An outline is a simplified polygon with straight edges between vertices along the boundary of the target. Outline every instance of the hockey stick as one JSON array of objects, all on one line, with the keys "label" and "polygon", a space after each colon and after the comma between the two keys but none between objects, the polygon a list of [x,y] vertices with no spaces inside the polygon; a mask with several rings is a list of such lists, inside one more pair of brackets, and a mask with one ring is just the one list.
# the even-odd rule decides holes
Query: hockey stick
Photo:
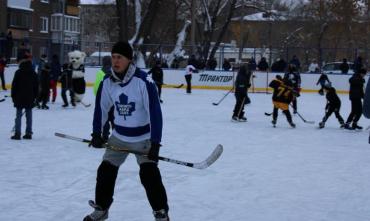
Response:
[{"label": "hockey stick", "polygon": [[[296,110],[297,115],[301,118],[304,123],[313,124],[316,122],[314,121],[309,121],[304,119],[301,114],[297,111]],[[294,107],[292,105],[289,106]]]},{"label": "hockey stick", "polygon": [[173,88],[182,88],[180,87],[184,86],[184,84],[181,84],[177,86],[173,86]]},{"label": "hockey stick", "polygon": [[91,105],[92,104],[87,104],[82,101],[79,102],[85,107],[90,107]]},{"label": "hockey stick", "polygon": [[[204,169],[208,167],[214,163],[221,155],[223,151],[223,146],[220,144],[218,144],[211,154],[207,157],[204,161],[196,163],[192,163],[178,160],[159,156],[158,159],[164,161],[171,163],[177,164],[198,169]],[[145,154],[139,151],[132,150],[124,148],[112,146],[104,143],[104,147],[112,150],[119,151],[141,155],[145,156]],[[86,143],[90,143],[90,140],[76,137],[60,133],[54,133],[56,134],[54,135],[59,137],[73,140]]]},{"label": "hockey stick", "polygon": [[234,88],[233,88],[225,94],[217,103],[213,102],[212,104],[216,106],[220,104],[226,97],[228,94],[232,92]]},{"label": "hockey stick", "polygon": [[6,101],[5,100],[5,98],[1,99],[0,98],[0,102]]}]

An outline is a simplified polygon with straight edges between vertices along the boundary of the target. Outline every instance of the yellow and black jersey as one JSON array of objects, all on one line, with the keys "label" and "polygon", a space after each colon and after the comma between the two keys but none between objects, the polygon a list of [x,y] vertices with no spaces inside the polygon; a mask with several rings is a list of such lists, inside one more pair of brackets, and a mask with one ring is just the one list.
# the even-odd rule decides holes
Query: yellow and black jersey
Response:
[{"label": "yellow and black jersey", "polygon": [[279,102],[289,104],[293,99],[293,92],[292,88],[285,85],[283,81],[276,79],[275,79],[270,82],[269,87],[273,88],[273,93],[272,100],[276,102]]}]

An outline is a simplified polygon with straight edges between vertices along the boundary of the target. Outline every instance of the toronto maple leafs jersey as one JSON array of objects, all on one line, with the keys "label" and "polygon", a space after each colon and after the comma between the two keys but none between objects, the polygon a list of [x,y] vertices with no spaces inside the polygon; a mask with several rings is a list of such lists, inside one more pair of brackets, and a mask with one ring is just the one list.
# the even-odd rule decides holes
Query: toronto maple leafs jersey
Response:
[{"label": "toronto maple leafs jersey", "polygon": [[120,80],[113,72],[111,76],[104,79],[101,84],[97,93],[94,113],[93,128],[93,133],[101,134],[102,129],[108,118],[108,112],[113,106],[114,110],[114,128],[112,134],[123,141],[128,142],[137,142],[149,139],[153,142],[160,142],[162,134],[162,116],[159,99],[156,86],[151,78],[146,73],[137,68],[134,64],[130,64],[124,79]]}]

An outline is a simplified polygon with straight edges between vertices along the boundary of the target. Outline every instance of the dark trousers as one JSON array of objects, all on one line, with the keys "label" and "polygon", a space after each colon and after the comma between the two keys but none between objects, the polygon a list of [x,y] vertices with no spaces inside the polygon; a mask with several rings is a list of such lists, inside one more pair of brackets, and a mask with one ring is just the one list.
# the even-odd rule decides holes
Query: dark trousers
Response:
[{"label": "dark trousers", "polygon": [[[168,211],[167,197],[165,189],[163,185],[161,175],[156,163],[144,163],[140,165],[140,176],[141,182],[145,189],[148,199],[153,211],[164,209]],[[104,210],[108,210],[113,201],[114,189],[118,171],[119,168],[113,165],[106,161],[103,161],[98,169],[97,176],[97,180],[95,194],[95,203],[100,206]]]},{"label": "dark trousers", "polygon": [[[287,121],[290,123],[292,123],[292,117],[289,110],[283,110],[282,112],[286,115]],[[279,108],[275,107],[273,109],[273,120],[276,121],[277,121],[278,115],[278,109]]]},{"label": "dark trousers", "polygon": [[71,105],[72,104],[73,106],[74,102],[74,93],[72,89],[66,88],[62,88],[61,90],[61,94],[64,104],[67,104],[68,106],[68,101],[66,93],[68,90],[69,92]]},{"label": "dark trousers", "polygon": [[187,84],[187,88],[186,91],[187,93],[191,93],[191,83],[192,75],[191,74],[189,75],[185,75],[185,79]]},{"label": "dark trousers", "polygon": [[351,112],[347,119],[346,123],[352,123],[350,122],[357,123],[360,118],[362,114],[362,100],[360,99],[354,99],[356,100],[351,100]]},{"label": "dark trousers", "polygon": [[159,98],[161,99],[161,98],[162,84],[160,84],[156,83],[156,84],[158,91]]},{"label": "dark trousers", "polygon": [[[16,108],[15,128],[15,134],[21,134],[21,124],[22,120],[21,119],[23,115],[24,114],[25,114],[26,118],[26,134],[32,135],[32,108]],[[24,113],[23,112],[22,113],[23,109],[25,109]]]},{"label": "dark trousers", "polygon": [[244,95],[235,94],[236,99],[236,103],[234,107],[233,114],[233,116],[235,116],[239,118],[244,117],[244,105],[246,97],[245,93]]},{"label": "dark trousers", "polygon": [[325,122],[326,122],[329,117],[330,117],[333,112],[341,125],[342,123],[343,125],[344,121],[342,117],[339,112],[340,112],[340,106],[342,105],[333,106],[335,105],[328,105],[327,109],[326,107],[326,112],[324,117],[322,121]]},{"label": "dark trousers", "polygon": [[0,71],[0,77],[3,91],[4,90],[6,90],[5,79],[4,75],[4,71],[2,71],[1,73]]}]

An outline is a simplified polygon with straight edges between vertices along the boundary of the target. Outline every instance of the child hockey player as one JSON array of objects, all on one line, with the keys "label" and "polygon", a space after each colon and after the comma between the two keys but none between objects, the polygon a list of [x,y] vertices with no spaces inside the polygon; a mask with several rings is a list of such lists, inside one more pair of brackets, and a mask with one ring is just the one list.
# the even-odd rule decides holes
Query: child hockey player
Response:
[{"label": "child hockey player", "polygon": [[280,75],[277,75],[275,79],[270,82],[269,87],[273,88],[273,94],[272,98],[274,107],[273,110],[273,118],[272,123],[274,127],[276,126],[278,114],[278,109],[281,109],[286,116],[287,120],[291,127],[295,128],[297,126],[293,123],[291,114],[289,110],[289,105],[292,100],[293,100],[296,93],[291,86],[290,87],[291,83],[288,79],[284,82]]},{"label": "child hockey player", "polygon": [[316,85],[320,84],[321,88],[318,92],[320,95],[324,95],[324,87],[327,83],[331,84],[331,83],[328,77],[325,73],[321,73],[321,74],[316,84]]},{"label": "child hockey player", "polygon": [[323,90],[326,94],[327,103],[325,109],[325,116],[324,116],[322,121],[319,124],[319,128],[324,128],[325,124],[325,123],[327,120],[331,115],[334,111],[336,117],[338,120],[342,128],[343,126],[344,128],[344,121],[340,114],[340,110],[341,104],[340,98],[338,96],[334,87],[333,88],[329,82],[328,84],[324,85]]},{"label": "child hockey player", "polygon": [[62,107],[68,107],[69,104],[68,101],[66,94],[66,93],[69,89],[70,101],[70,102],[72,106],[76,106],[75,102],[74,101],[74,93],[72,87],[72,71],[69,67],[69,65],[70,64],[66,63],[64,65],[63,63],[62,69],[63,69],[60,77],[59,80],[61,83],[61,94],[64,104],[63,103]]}]

